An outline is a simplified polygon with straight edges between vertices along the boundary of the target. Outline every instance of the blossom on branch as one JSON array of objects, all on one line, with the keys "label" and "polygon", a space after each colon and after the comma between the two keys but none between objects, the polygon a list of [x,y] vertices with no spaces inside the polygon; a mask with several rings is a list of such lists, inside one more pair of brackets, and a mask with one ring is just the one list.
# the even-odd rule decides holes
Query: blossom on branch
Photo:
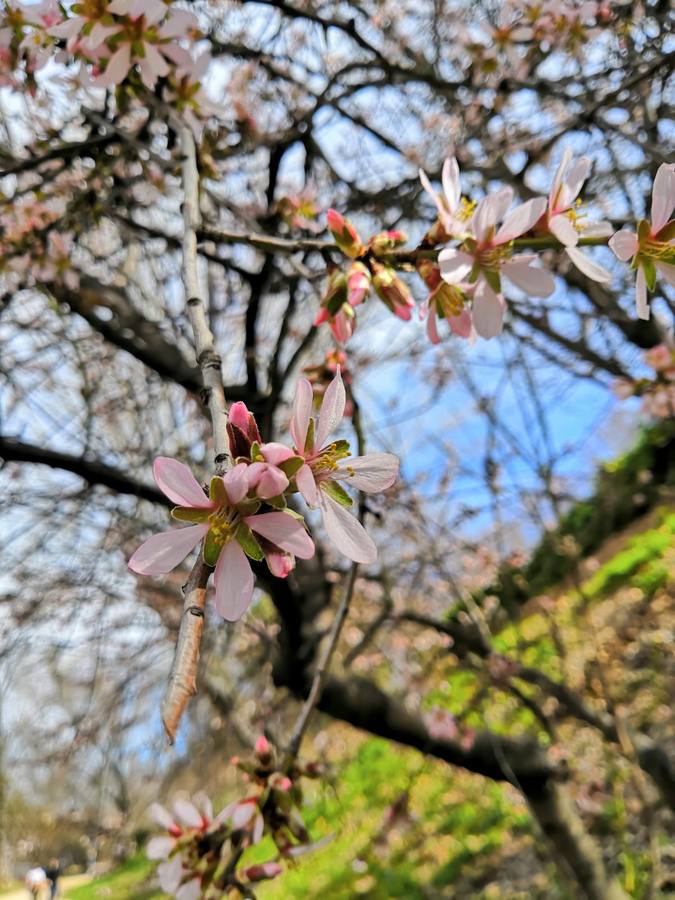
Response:
[{"label": "blossom on branch", "polygon": [[646,321],[651,315],[646,293],[655,289],[657,270],[670,285],[675,286],[675,220],[671,219],[675,203],[675,170],[672,165],[664,163],[658,169],[653,185],[651,211],[651,223],[643,219],[638,222],[637,234],[625,228],[614,234],[608,244],[619,260],[626,261],[631,260],[631,267],[637,270],[636,283],[636,305],[638,316]]},{"label": "blossom on branch", "polygon": [[327,533],[340,552],[355,562],[370,563],[377,558],[377,549],[359,521],[346,510],[354,504],[342,485],[347,483],[364,492],[380,492],[391,486],[396,480],[399,462],[397,457],[388,453],[374,453],[351,458],[349,444],[345,439],[328,443],[328,439],[342,421],[346,400],[346,394],[339,369],[337,374],[326,390],[317,422],[312,416],[313,393],[310,381],[301,378],[297,384],[290,429],[296,452],[305,461],[294,477],[298,489],[310,507],[319,507]]},{"label": "blossom on branch", "polygon": [[153,535],[142,544],[129,560],[129,568],[140,575],[164,575],[174,568],[203,540],[203,558],[208,565],[214,567],[215,605],[220,615],[231,622],[239,619],[250,605],[254,586],[254,577],[247,557],[257,561],[266,558],[270,569],[275,575],[288,574],[288,565],[279,565],[279,556],[286,560],[286,555],[307,559],[314,554],[314,544],[305,529],[302,518],[285,511],[258,513],[260,502],[254,495],[256,485],[252,485],[247,464],[239,463],[222,477],[216,476],[211,479],[208,497],[186,466],[174,459],[162,457],[156,459],[153,468],[156,483],[165,495],[177,505],[171,515],[179,521],[193,523],[188,527]]}]

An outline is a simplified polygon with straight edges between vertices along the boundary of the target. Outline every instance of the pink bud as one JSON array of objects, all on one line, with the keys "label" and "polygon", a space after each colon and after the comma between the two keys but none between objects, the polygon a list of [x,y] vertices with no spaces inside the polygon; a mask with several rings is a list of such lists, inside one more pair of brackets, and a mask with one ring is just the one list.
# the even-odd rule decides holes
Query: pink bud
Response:
[{"label": "pink bud", "polygon": [[269,755],[272,749],[270,743],[264,735],[260,735],[257,739],[255,743],[255,751],[258,756],[262,756]]},{"label": "pink bud", "polygon": [[239,428],[245,433],[247,433],[248,429],[250,414],[246,405],[243,401],[238,401],[231,405],[228,415],[228,421]]},{"label": "pink bud", "polygon": [[343,253],[351,258],[356,258],[364,253],[365,249],[355,228],[350,222],[334,209],[329,209],[326,216],[328,227],[332,234],[339,248]]},{"label": "pink bud", "polygon": [[283,870],[282,866],[276,862],[266,862],[268,863],[256,864],[245,869],[242,873],[243,878],[250,882],[254,882],[273,878],[280,874]]}]

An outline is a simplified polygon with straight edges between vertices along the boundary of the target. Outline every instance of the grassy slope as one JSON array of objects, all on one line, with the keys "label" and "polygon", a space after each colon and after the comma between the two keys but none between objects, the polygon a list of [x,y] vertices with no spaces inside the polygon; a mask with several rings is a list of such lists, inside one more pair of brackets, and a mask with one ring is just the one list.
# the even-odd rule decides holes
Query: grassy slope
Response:
[{"label": "grassy slope", "polygon": [[[287,870],[279,880],[259,886],[255,894],[262,900],[366,898],[372,900],[466,897],[485,898],[564,898],[568,895],[540,850],[529,816],[517,792],[426,759],[415,753],[334,724],[328,733],[345,761],[333,787],[319,785],[308,797],[308,823],[314,837],[334,832],[333,842]],[[530,603],[521,620],[506,627],[496,639],[497,649],[585,691],[588,703],[603,704],[595,666],[600,651],[605,678],[612,685],[614,703],[624,704],[631,726],[649,728],[654,737],[671,737],[665,655],[672,625],[675,573],[675,509],[664,505],[630,527],[629,534],[611,538],[610,548],[586,564],[583,584],[555,598],[555,633],[547,613]],[[634,782],[630,766],[617,754],[610,755],[591,729],[562,724],[559,741],[580,764],[576,796],[590,829],[618,855],[609,858],[630,896],[641,898],[648,874],[643,839],[634,824]],[[424,695],[423,706],[445,708],[456,717],[462,734],[484,725],[511,734],[538,728],[533,715],[509,695],[490,684],[484,672],[468,672],[449,656],[442,658],[433,676],[434,690]],[[150,865],[139,856],[107,876],[72,891],[68,900],[148,900],[162,896],[154,891]],[[269,843],[250,851],[251,861],[272,856]],[[383,829],[384,818],[394,808],[401,810],[390,828]],[[564,665],[555,646],[562,641],[567,649]],[[524,695],[533,690],[521,683]]]}]

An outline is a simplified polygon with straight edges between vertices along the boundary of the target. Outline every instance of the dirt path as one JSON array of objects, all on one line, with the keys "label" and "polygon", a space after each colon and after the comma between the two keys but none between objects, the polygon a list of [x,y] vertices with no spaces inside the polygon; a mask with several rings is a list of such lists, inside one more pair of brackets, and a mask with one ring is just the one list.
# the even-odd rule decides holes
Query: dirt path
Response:
[{"label": "dirt path", "polygon": [[[91,880],[91,876],[87,875],[74,875],[72,876],[65,876],[60,879],[60,891],[61,897],[64,897],[69,889],[85,883]],[[7,893],[0,894],[0,900],[29,900],[29,894],[27,890],[23,888],[13,890]]]}]

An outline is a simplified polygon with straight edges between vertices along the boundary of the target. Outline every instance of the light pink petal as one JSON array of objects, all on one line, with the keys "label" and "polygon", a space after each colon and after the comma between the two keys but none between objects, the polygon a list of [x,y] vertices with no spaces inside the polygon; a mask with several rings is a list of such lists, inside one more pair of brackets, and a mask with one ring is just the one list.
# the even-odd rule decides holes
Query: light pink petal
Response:
[{"label": "light pink petal", "polygon": [[175,827],[175,823],[172,816],[164,807],[157,803],[153,803],[148,809],[148,815],[160,826],[168,830]]},{"label": "light pink petal", "polygon": [[359,490],[370,493],[386,490],[394,483],[397,477],[399,465],[399,459],[395,455],[387,453],[371,453],[366,455],[342,461],[338,463],[339,474],[335,476],[338,480],[343,480]]},{"label": "light pink petal", "polygon": [[134,4],[131,11],[132,15],[136,16],[144,14],[146,26],[154,25],[164,17],[168,10],[167,6],[160,0],[135,0]]},{"label": "light pink petal", "polygon": [[660,274],[664,277],[669,284],[675,287],[675,265],[670,264],[658,261],[655,261],[655,265]]},{"label": "light pink petal", "polygon": [[128,15],[131,11],[134,0],[113,0],[108,4],[107,11],[117,15]]},{"label": "light pink petal", "polygon": [[490,339],[501,333],[505,308],[505,303],[501,295],[497,295],[482,278],[478,284],[474,294],[472,312],[473,325],[478,335],[486,339]]},{"label": "light pink petal", "polygon": [[669,220],[675,206],[675,174],[669,164],[664,163],[659,168],[655,177],[652,194],[651,218],[652,232],[657,234]]},{"label": "light pink petal", "polygon": [[236,805],[231,818],[231,825],[234,830],[238,830],[246,826],[256,812],[257,808],[256,803],[247,803],[243,802]]},{"label": "light pink petal", "polygon": [[291,449],[279,443],[271,442],[261,446],[261,453],[266,461],[274,465],[278,465],[296,456]]},{"label": "light pink petal", "polygon": [[587,179],[591,169],[591,159],[582,156],[573,165],[566,179],[566,194],[565,201],[568,206],[574,202],[580,192],[584,182]]},{"label": "light pink petal", "polygon": [[160,28],[160,33],[163,38],[186,37],[188,32],[198,27],[198,20],[194,14],[186,10],[170,8],[170,17],[164,25]]},{"label": "light pink petal", "polygon": [[552,217],[549,221],[549,230],[564,246],[574,246],[578,243],[579,237],[578,232],[569,218],[564,214],[560,214]]},{"label": "light pink petal", "polygon": [[641,266],[637,270],[636,285],[636,308],[639,319],[648,320],[650,317],[650,310],[647,298],[647,290],[645,274]]},{"label": "light pink petal", "polygon": [[354,562],[365,563],[373,563],[377,557],[377,548],[359,521],[343,507],[320,490],[320,505],[323,518],[323,522],[329,537],[341,553]]},{"label": "light pink petal", "polygon": [[169,861],[163,863],[158,866],[157,871],[160,887],[167,894],[174,895],[179,886],[183,876],[183,871],[182,858],[179,854]]},{"label": "light pink petal", "polygon": [[427,317],[427,334],[432,344],[436,344],[440,343],[440,338],[437,327],[437,316],[435,307],[435,303],[429,306]]},{"label": "light pink petal", "polygon": [[138,574],[151,576],[165,574],[177,566],[194,548],[197,544],[208,532],[210,527],[209,523],[204,523],[154,535],[144,542],[132,556],[128,563],[129,568]]},{"label": "light pink petal", "polygon": [[610,222],[604,221],[590,220],[585,223],[584,232],[584,237],[609,237],[615,232]]},{"label": "light pink petal", "polygon": [[154,478],[159,488],[170,500],[178,505],[195,508],[211,508],[213,504],[198,483],[187,466],[177,460],[166,457],[157,457],[153,464],[153,472]]},{"label": "light pink petal", "polygon": [[452,333],[463,338],[469,338],[472,331],[472,318],[470,313],[468,310],[464,310],[457,316],[450,317],[448,320]]},{"label": "light pink petal", "polygon": [[193,828],[200,828],[202,825],[202,817],[200,812],[192,802],[183,798],[177,798],[173,804],[173,809],[178,820],[185,826]]},{"label": "light pink petal", "polygon": [[529,231],[542,216],[546,208],[547,203],[546,198],[541,197],[529,200],[518,207],[507,216],[494,238],[494,244],[505,243]]},{"label": "light pink petal", "polygon": [[295,395],[290,426],[290,431],[296,448],[299,453],[303,453],[313,404],[313,392],[311,384],[307,379],[301,378],[298,382]]},{"label": "light pink petal", "polygon": [[86,21],[83,16],[75,16],[47,29],[47,33],[55,37],[70,38],[79,33]]},{"label": "light pink petal", "polygon": [[233,505],[235,505],[242,501],[250,489],[248,467],[247,463],[238,463],[223,476],[223,480],[225,485],[227,495]]},{"label": "light pink petal", "polygon": [[249,487],[254,488],[257,496],[262,499],[269,499],[278,496],[284,492],[289,484],[288,479],[284,472],[275,466],[268,463],[257,462],[250,465],[247,470],[248,482]]},{"label": "light pink petal", "polygon": [[610,283],[612,279],[611,273],[599,264],[586,255],[583,251],[576,247],[568,247],[565,251],[576,267],[586,276],[599,283]]},{"label": "light pink petal", "polygon": [[441,199],[433,188],[426,173],[421,169],[419,169],[419,175],[420,181],[424,190],[432,199],[440,215],[444,215],[445,211]]},{"label": "light pink petal", "polygon": [[458,209],[461,197],[461,188],[459,170],[458,164],[455,157],[449,157],[444,162],[442,172],[442,183],[444,193],[450,213],[455,213]]},{"label": "light pink petal", "polygon": [[504,216],[513,199],[513,190],[509,187],[505,187],[483,198],[479,203],[472,218],[472,230],[479,243],[484,242],[491,227],[496,226],[497,222]]},{"label": "light pink petal", "polygon": [[309,506],[313,507],[317,505],[319,501],[318,492],[315,479],[311,469],[309,465],[305,464],[300,469],[296,475],[295,478],[298,489]]},{"label": "light pink petal", "polygon": [[563,177],[566,168],[571,158],[572,154],[570,148],[565,148],[561,159],[557,169],[550,189],[548,201],[549,210],[553,211],[559,208],[558,200],[560,189],[562,185]]},{"label": "light pink petal", "polygon": [[320,411],[318,427],[316,438],[316,448],[323,448],[327,439],[338,427],[342,421],[346,402],[346,393],[342,380],[339,365],[336,374],[328,386],[324,394]]},{"label": "light pink petal", "polygon": [[176,892],[175,896],[175,900],[198,900],[202,895],[200,879],[193,879],[188,882],[180,886]]},{"label": "light pink petal", "polygon": [[235,540],[231,540],[224,545],[220,553],[214,574],[215,588],[215,606],[218,613],[225,619],[232,622],[237,621],[249,607],[252,599],[255,579],[248,560],[244,552]]},{"label": "light pink petal", "polygon": [[131,65],[131,49],[130,44],[123,44],[111,57],[103,74],[94,80],[95,85],[101,87],[109,87],[116,84],[120,84],[126,76]]},{"label": "light pink petal", "polygon": [[286,578],[295,566],[295,557],[287,552],[274,550],[265,550],[265,559],[268,567],[272,575],[279,578]]},{"label": "light pink petal", "polygon": [[467,278],[473,268],[474,262],[473,257],[462,251],[451,248],[446,248],[439,253],[438,260],[441,276],[445,282],[452,284],[457,284]]},{"label": "light pink petal", "polygon": [[502,267],[503,274],[519,288],[530,295],[538,297],[549,297],[555,290],[555,281],[552,275],[548,270],[536,267],[526,262],[521,262],[518,257],[514,258]]},{"label": "light pink petal", "polygon": [[302,559],[310,559],[314,554],[314,544],[305,529],[303,522],[284,512],[272,512],[247,517],[243,519],[249,528],[282,549]]},{"label": "light pink petal", "polygon": [[609,246],[620,261],[630,261],[637,252],[639,247],[639,243],[637,235],[629,230],[623,229],[613,235],[608,242]]},{"label": "light pink petal", "polygon": [[237,427],[246,434],[248,433],[249,418],[250,414],[245,403],[241,401],[237,401],[231,405],[228,414],[228,422]]},{"label": "light pink petal", "polygon": [[115,26],[104,25],[100,22],[96,22],[88,36],[82,40],[82,46],[86,49],[94,50],[98,47],[110,36],[120,30],[119,25]]},{"label": "light pink petal", "polygon": [[153,87],[158,77],[165,77],[171,69],[165,59],[153,45],[146,41],[143,43],[144,57],[139,60],[139,65],[143,80],[147,87]]},{"label": "light pink petal", "polygon": [[167,836],[156,836],[149,841],[146,847],[146,854],[149,859],[154,860],[167,859],[174,847],[176,842],[175,838]]}]

